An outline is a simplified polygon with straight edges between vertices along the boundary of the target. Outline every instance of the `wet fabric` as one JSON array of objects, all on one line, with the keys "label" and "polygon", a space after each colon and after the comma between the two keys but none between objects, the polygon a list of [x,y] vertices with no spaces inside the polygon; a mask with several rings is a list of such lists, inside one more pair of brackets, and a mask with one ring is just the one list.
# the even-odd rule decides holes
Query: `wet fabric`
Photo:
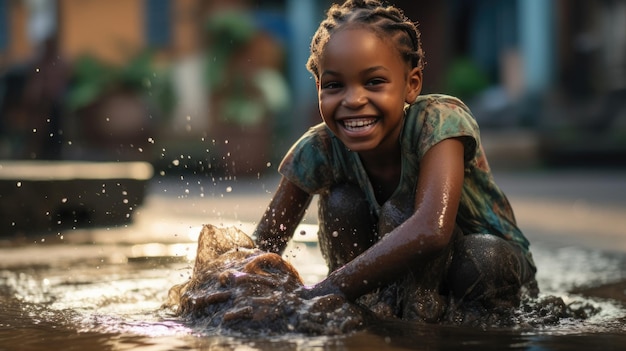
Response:
[{"label": "wet fabric", "polygon": [[[534,264],[529,248],[529,242],[517,226],[512,209],[507,198],[495,182],[481,145],[479,128],[469,109],[458,99],[449,95],[420,95],[413,104],[407,106],[403,129],[400,139],[402,158],[402,171],[399,185],[387,202],[404,203],[412,212],[421,159],[430,148],[447,138],[458,138],[464,143],[465,174],[461,200],[457,216],[457,225],[464,234],[485,233],[495,235],[519,245],[530,263]],[[322,194],[335,185],[344,184],[355,184],[363,191],[375,222],[378,222],[383,204],[379,204],[358,154],[349,150],[324,124],[319,124],[308,131],[295,143],[283,159],[279,168],[280,173],[302,189],[312,194]]]}]

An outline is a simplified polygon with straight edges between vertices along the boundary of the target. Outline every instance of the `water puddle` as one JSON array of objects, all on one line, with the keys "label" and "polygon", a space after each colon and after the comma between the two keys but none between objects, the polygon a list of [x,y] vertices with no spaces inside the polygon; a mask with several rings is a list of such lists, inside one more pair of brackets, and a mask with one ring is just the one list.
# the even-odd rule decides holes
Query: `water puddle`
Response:
[{"label": "water puddle", "polygon": [[[149,246],[141,248],[131,245],[70,245],[49,241],[45,244],[27,245],[0,249],[0,337],[0,349],[41,350],[57,349],[122,350],[303,350],[354,350],[407,349],[430,350],[485,349],[582,350],[595,349],[612,350],[626,344],[626,254],[571,247],[561,247],[534,242],[534,254],[539,267],[538,280],[543,297],[556,296],[572,306],[584,306],[591,316],[584,318],[561,318],[542,325],[522,324],[504,328],[480,328],[421,325],[405,322],[387,322],[374,325],[370,328],[345,335],[327,336],[308,336],[296,334],[267,337],[210,332],[187,324],[162,307],[171,286],[187,281],[194,265],[188,251],[195,250],[194,243],[161,244],[152,247],[152,255],[145,254]],[[289,246],[285,256],[300,272],[306,283],[316,282],[326,273],[315,243],[304,239]],[[531,319],[533,314],[520,312],[520,320]]]}]

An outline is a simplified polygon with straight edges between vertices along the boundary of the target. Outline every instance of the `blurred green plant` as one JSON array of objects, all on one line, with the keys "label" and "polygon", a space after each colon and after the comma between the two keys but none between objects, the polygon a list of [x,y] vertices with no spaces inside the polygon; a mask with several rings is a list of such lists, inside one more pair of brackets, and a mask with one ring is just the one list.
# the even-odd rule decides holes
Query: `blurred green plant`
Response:
[{"label": "blurred green plant", "polygon": [[71,111],[77,111],[90,105],[109,94],[121,91],[135,93],[144,98],[150,104],[157,108],[162,114],[169,116],[175,105],[175,96],[169,72],[165,69],[157,69],[153,63],[153,55],[149,50],[134,57],[123,65],[114,65],[108,64],[90,55],[81,56],[74,62],[70,86],[66,98],[66,107]]},{"label": "blurred green plant", "polygon": [[204,29],[211,49],[211,58],[207,61],[206,78],[209,88],[216,89],[228,79],[227,67],[235,52],[243,47],[253,38],[255,30],[253,20],[250,15],[244,12],[232,10],[227,10],[218,12],[208,17],[204,25]]},{"label": "blurred green plant", "polygon": [[226,10],[217,12],[208,17],[204,25],[205,37],[210,48],[206,63],[205,80],[209,90],[213,92],[214,102],[219,120],[223,122],[241,126],[255,126],[260,124],[268,114],[276,115],[286,110],[289,103],[289,94],[287,84],[281,73],[273,67],[257,67],[251,71],[243,61],[241,55],[258,37],[259,28],[255,24],[254,19],[249,12],[234,10]]},{"label": "blurred green plant", "polygon": [[488,77],[481,70],[475,62],[469,58],[465,57],[458,57],[452,61],[444,78],[444,88],[446,93],[460,98],[464,100],[470,99],[488,87],[490,83]]}]

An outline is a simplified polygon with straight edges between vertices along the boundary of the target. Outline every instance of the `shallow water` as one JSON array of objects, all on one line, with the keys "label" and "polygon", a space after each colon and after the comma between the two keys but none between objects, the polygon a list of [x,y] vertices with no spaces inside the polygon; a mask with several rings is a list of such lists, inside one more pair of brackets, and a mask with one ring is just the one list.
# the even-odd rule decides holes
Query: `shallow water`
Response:
[{"label": "shallow water", "polygon": [[[216,225],[236,224],[249,234],[252,222],[261,213],[269,197],[263,188],[255,199],[240,185],[177,180],[155,187],[145,206],[139,209],[132,225],[113,228],[68,231],[45,236],[39,235],[8,239],[0,233],[0,350],[216,350],[460,350],[622,350],[626,344],[626,255],[624,251],[621,221],[624,203],[623,188],[612,186],[609,193],[616,203],[600,207],[596,198],[581,191],[607,196],[597,189],[608,182],[582,180],[567,188],[560,175],[552,180],[541,176],[536,182],[505,178],[521,223],[532,236],[532,247],[539,270],[537,277],[543,296],[558,296],[568,303],[590,305],[596,311],[587,319],[563,319],[540,326],[519,325],[509,328],[491,328],[448,327],[395,322],[377,325],[368,330],[340,336],[322,337],[291,335],[271,338],[223,333],[211,334],[184,324],[161,307],[171,286],[186,281],[191,272],[196,247],[194,237],[207,218],[231,218],[236,222],[220,220]],[[547,194],[537,184],[556,191],[552,184],[562,185],[564,193],[578,203],[585,200],[614,223],[610,225],[604,219],[601,224],[619,235],[605,245],[590,236],[587,226],[598,229],[598,224],[580,215],[580,207],[575,207],[577,217],[570,216],[569,206],[545,207],[552,203],[540,200]],[[285,258],[294,264],[306,283],[315,283],[327,272],[317,248],[307,235],[296,234],[297,243],[289,246]],[[623,175],[617,174],[611,184],[623,184]],[[596,246],[587,245],[581,240],[598,241]],[[528,188],[516,189],[517,184],[528,184]],[[550,231],[555,225],[566,230]],[[309,235],[313,230],[309,224],[305,231]],[[548,194],[552,198],[559,198],[560,194]],[[577,228],[587,236],[578,235]]]},{"label": "shallow water", "polygon": [[[460,327],[428,326],[398,322],[375,325],[369,330],[337,337],[317,337],[294,335],[279,337],[254,337],[222,333],[212,335],[184,324],[161,307],[171,286],[186,280],[191,272],[190,256],[180,255],[132,256],[139,251],[137,246],[124,245],[112,246],[54,244],[49,239],[47,243],[0,249],[3,257],[30,256],[37,264],[26,264],[16,259],[2,260],[4,268],[0,271],[0,350],[48,350],[52,349],[127,350],[298,350],[303,349],[346,350],[415,349],[422,350],[475,349],[587,350],[592,349],[617,350],[626,344],[626,255],[569,247],[551,247],[536,245],[535,255],[541,270],[537,278],[544,294],[560,296],[568,303],[576,301],[593,306],[598,312],[586,319],[563,319],[554,324],[537,327],[524,326],[488,329]],[[293,264],[302,270],[309,281],[322,278],[324,271],[314,243],[295,243],[287,252]],[[180,244],[161,245],[161,250],[181,250]]]}]

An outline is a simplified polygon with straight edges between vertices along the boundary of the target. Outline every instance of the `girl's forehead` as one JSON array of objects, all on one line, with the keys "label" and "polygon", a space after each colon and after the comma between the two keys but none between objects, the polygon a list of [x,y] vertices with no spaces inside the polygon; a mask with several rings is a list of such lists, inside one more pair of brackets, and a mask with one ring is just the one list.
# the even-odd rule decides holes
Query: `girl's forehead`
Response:
[{"label": "girl's forehead", "polygon": [[352,37],[360,37],[367,38],[373,36],[382,41],[383,39],[374,29],[369,26],[361,24],[352,24],[348,25],[345,25],[336,29],[336,30],[330,33],[328,42],[335,40],[345,40],[345,36]]},{"label": "girl's forehead", "polygon": [[377,33],[373,30],[361,27],[351,27],[347,28],[343,28],[331,34],[325,48],[325,52],[330,51],[346,52],[348,53],[352,50],[358,49],[363,50],[374,49],[381,50],[385,50],[393,47],[390,42],[386,41]]},{"label": "girl's forehead", "polygon": [[339,61],[347,60],[351,63],[368,59],[384,60],[388,62],[400,63],[402,61],[398,51],[395,47],[392,41],[383,39],[379,34],[372,30],[359,27],[351,27],[334,32],[330,37],[322,53],[320,62],[322,65],[332,63]]},{"label": "girl's forehead", "polygon": [[326,45],[319,59],[320,76],[329,73],[345,75],[356,74],[361,74],[364,72],[370,72],[374,67],[392,72],[405,72],[408,66],[391,40],[385,40],[376,33],[370,30],[361,28],[352,28],[339,31],[333,33]]}]

